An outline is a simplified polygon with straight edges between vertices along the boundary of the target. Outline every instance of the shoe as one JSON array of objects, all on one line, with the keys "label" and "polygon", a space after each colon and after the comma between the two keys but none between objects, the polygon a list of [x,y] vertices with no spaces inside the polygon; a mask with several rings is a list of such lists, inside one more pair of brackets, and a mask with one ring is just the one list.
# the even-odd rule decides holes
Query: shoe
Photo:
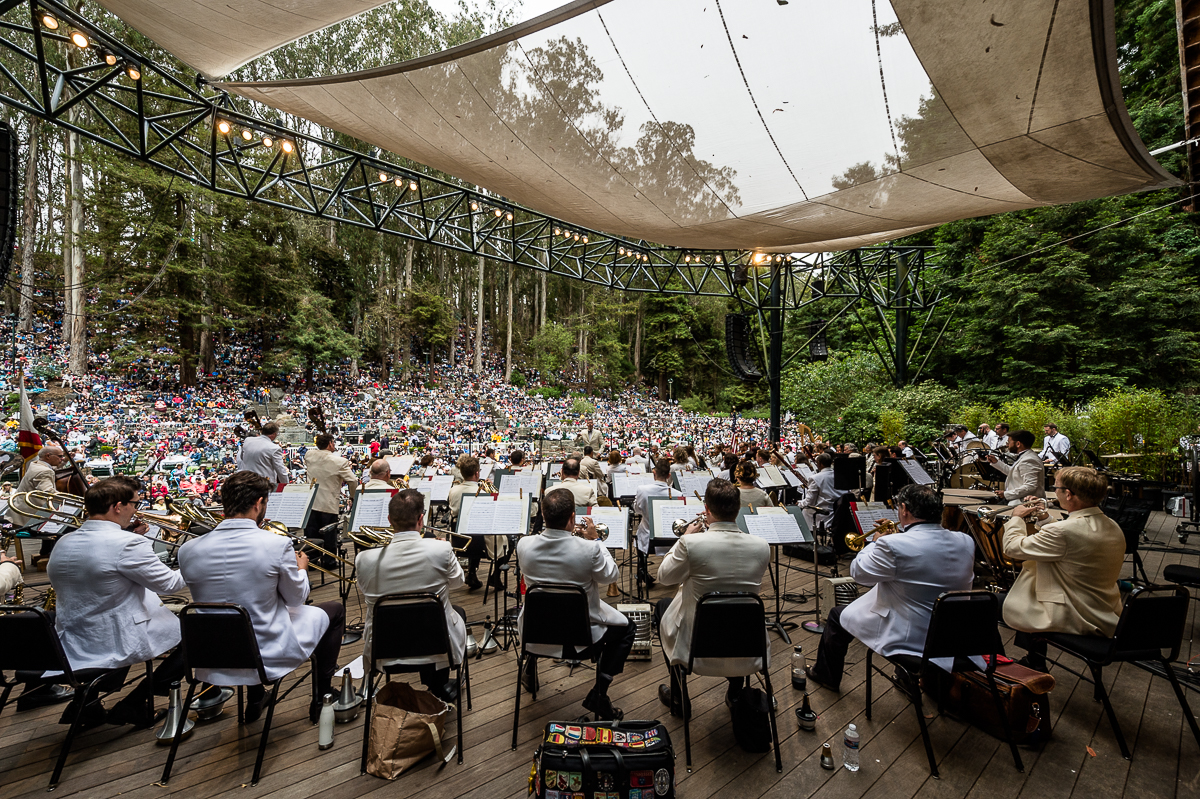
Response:
[{"label": "shoe", "polygon": [[[107,712],[100,700],[95,700],[85,706],[83,712],[78,729],[82,732],[99,726],[106,722]],[[73,724],[79,705],[73,702],[68,705],[59,721],[60,724]]]},{"label": "shoe", "polygon": [[310,701],[309,712],[309,719],[311,724],[315,725],[319,723],[320,714],[322,707],[322,703],[319,701]]},{"label": "shoe", "polygon": [[656,581],[648,572],[644,571],[639,574],[638,579],[644,584],[647,589],[652,589],[656,583]]},{"label": "shoe", "polygon": [[539,682],[536,669],[536,665],[531,666],[526,666],[521,672],[520,679],[522,687],[531,695],[536,696],[539,686]]},{"label": "shoe", "polygon": [[681,699],[677,702],[673,700],[669,684],[660,684],[658,688],[658,695],[661,703],[665,706],[669,708],[672,715],[683,719],[684,715]]},{"label": "shoe", "polygon": [[725,695],[725,705],[732,711],[734,703],[737,701],[738,695],[741,689],[729,687]]},{"label": "shoe", "polygon": [[118,726],[128,724],[137,729],[144,729],[153,726],[155,719],[155,714],[151,712],[144,698],[129,699],[128,697],[118,702],[108,713],[104,723]]},{"label": "shoe", "polygon": [[506,591],[506,587],[499,573],[494,571],[488,580],[488,584],[493,591],[502,592]]},{"label": "shoe", "polygon": [[465,581],[469,591],[473,592],[483,587],[483,583],[479,580],[477,574],[471,571],[467,576]]},{"label": "shoe", "polygon": [[621,709],[613,706],[607,694],[598,694],[594,688],[582,703],[584,708],[595,714],[597,721],[619,721],[623,719],[624,715]]},{"label": "shoe", "polygon": [[1041,673],[1048,673],[1047,663],[1043,660],[1039,662],[1037,660],[1033,659],[1028,656],[1025,656],[1015,661],[1019,665]]},{"label": "shoe", "polygon": [[74,690],[68,686],[52,685],[42,685],[35,688],[25,690],[17,699],[16,708],[19,712],[68,701],[74,696]]},{"label": "shoe", "polygon": [[806,666],[806,675],[808,679],[829,690],[840,693],[840,679],[837,683],[832,680],[818,675],[815,671],[813,666]]},{"label": "shoe", "polygon": [[265,690],[255,699],[255,693],[252,689],[259,686],[253,686],[247,692],[244,713],[244,723],[249,724],[258,720],[266,706],[267,702],[267,696]]},{"label": "shoe", "polygon": [[440,700],[448,704],[453,704],[457,701],[459,693],[458,684],[454,681],[449,681],[441,686],[427,686],[428,691]]}]

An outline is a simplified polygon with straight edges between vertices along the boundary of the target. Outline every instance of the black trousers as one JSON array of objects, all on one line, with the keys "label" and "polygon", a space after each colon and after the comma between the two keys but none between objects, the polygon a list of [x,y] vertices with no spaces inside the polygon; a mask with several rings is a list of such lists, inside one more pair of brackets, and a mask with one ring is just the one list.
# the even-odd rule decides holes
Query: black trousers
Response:
[{"label": "black trousers", "polygon": [[839,620],[845,606],[836,606],[829,611],[813,668],[819,680],[832,688],[837,688],[844,672],[846,655],[851,642],[855,640],[854,636],[841,627]]},{"label": "black trousers", "polygon": [[340,601],[333,601],[314,605],[326,613],[330,621],[329,626],[319,640],[313,653],[314,663],[314,679],[316,683],[318,698],[331,691],[332,679],[337,670],[340,649],[345,627],[345,611]]},{"label": "black trousers", "polygon": [[305,531],[306,538],[324,540],[324,543],[319,545],[331,552],[336,552],[338,544],[337,540],[338,532],[336,527],[327,535],[319,536],[319,532],[322,528],[339,521],[339,517],[337,514],[312,510]]},{"label": "black trousers", "polygon": [[[596,675],[596,685],[602,694],[606,693],[608,685],[613,677],[622,673],[636,635],[636,624],[631,619],[624,625],[608,626],[601,638],[590,646],[576,652],[564,647],[562,658],[566,660],[589,660],[595,658],[597,662]],[[528,655],[525,668],[532,670],[536,668],[537,655]]]},{"label": "black trousers", "polygon": [[[423,664],[417,672],[422,683],[428,688],[441,690],[450,680],[450,667],[436,668],[436,664]],[[465,611],[460,606],[452,605],[452,609],[466,621]]]},{"label": "black trousers", "polygon": [[[682,691],[675,671],[664,648],[663,651],[664,659],[667,663],[672,705],[678,705],[682,703]],[[674,598],[661,598],[655,603],[654,612],[654,625],[661,630],[661,621]],[[746,683],[746,677],[727,677],[730,689],[742,688]]]}]

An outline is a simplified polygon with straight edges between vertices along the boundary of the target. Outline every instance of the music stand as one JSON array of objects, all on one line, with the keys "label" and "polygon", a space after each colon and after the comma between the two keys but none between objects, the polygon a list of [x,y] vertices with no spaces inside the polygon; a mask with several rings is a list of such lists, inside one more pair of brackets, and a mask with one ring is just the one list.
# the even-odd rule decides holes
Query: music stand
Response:
[{"label": "music stand", "polygon": [[866,459],[862,457],[842,456],[834,459],[833,465],[834,477],[834,489],[844,491],[860,491],[865,487],[866,477]]}]

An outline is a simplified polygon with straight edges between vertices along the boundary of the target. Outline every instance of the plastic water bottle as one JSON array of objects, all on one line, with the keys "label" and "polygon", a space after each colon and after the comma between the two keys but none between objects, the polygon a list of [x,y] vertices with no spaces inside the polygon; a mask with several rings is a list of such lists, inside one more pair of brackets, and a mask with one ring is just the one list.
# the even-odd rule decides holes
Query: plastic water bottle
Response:
[{"label": "plastic water bottle", "polygon": [[850,724],[845,732],[844,739],[843,766],[848,770],[855,772],[859,770],[859,749],[860,737],[855,724]]},{"label": "plastic water bottle", "polygon": [[791,678],[793,688],[806,692],[807,684],[806,661],[801,644],[794,647]]}]

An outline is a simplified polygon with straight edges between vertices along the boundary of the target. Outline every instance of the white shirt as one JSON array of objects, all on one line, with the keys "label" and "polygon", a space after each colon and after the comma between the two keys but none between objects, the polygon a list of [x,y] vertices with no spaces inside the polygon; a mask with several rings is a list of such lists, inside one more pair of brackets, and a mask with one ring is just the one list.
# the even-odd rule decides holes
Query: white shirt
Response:
[{"label": "white shirt", "polygon": [[669,483],[654,481],[650,483],[645,483],[638,486],[633,507],[635,513],[641,517],[636,534],[637,548],[644,553],[648,552],[649,542],[651,537],[650,520],[650,505],[649,501],[650,497],[683,496],[679,492],[673,489]]},{"label": "white shirt", "polygon": [[1040,455],[1042,459],[1052,464],[1058,464],[1069,452],[1071,445],[1069,439],[1061,433],[1057,433],[1045,437]]},{"label": "white shirt", "polygon": [[994,449],[997,447],[998,437],[994,431],[989,430],[987,434],[984,435],[982,440],[987,448]]}]

